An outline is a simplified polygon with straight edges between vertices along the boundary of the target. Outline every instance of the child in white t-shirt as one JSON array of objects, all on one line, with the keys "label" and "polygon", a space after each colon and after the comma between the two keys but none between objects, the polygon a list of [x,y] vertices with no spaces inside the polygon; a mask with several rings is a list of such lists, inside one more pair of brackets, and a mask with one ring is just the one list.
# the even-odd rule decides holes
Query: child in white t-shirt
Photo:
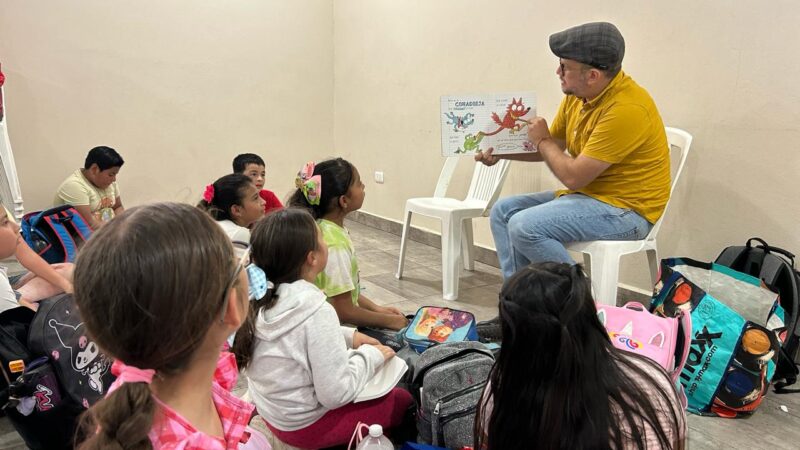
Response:
[{"label": "child in white t-shirt", "polygon": [[0,312],[9,309],[22,305],[36,310],[38,301],[63,292],[72,292],[72,264],[68,263],[50,265],[29,247],[19,233],[20,228],[4,207],[0,205],[0,260],[15,256],[21,265],[30,271],[24,275],[8,278],[7,268],[0,266]]},{"label": "child in white t-shirt", "polygon": [[264,215],[264,200],[259,196],[259,192],[250,178],[241,174],[230,174],[220,178],[213,183],[206,186],[203,197],[198,206],[208,212],[222,228],[231,241],[249,243],[250,239],[250,233],[249,228]]}]

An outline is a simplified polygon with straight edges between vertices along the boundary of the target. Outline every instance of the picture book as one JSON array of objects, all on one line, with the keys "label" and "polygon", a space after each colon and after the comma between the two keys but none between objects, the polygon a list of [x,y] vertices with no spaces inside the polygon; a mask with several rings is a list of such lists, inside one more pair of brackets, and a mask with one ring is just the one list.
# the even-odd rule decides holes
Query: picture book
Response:
[{"label": "picture book", "polygon": [[454,95],[441,97],[441,114],[442,152],[443,156],[452,156],[464,154],[473,154],[492,147],[496,154],[522,153],[533,150],[527,139],[527,121],[536,116],[536,95],[532,92],[513,92],[515,93],[480,95]]},{"label": "picture book", "polygon": [[354,403],[370,400],[381,397],[389,393],[397,384],[408,369],[406,362],[400,358],[396,356],[385,362],[385,363],[366,384],[362,390],[354,400]]}]

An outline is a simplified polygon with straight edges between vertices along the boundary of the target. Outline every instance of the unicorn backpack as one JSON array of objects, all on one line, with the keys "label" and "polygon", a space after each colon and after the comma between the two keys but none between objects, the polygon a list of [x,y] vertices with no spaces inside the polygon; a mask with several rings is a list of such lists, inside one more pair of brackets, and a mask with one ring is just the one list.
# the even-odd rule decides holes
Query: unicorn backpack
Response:
[{"label": "unicorn backpack", "polygon": [[635,302],[630,302],[621,307],[597,304],[598,318],[607,330],[612,343],[618,349],[644,356],[654,361],[666,370],[673,382],[677,382],[688,356],[691,339],[691,318],[689,314],[683,314],[679,317],[673,318],[667,318],[654,315],[648,312],[642,304]]}]

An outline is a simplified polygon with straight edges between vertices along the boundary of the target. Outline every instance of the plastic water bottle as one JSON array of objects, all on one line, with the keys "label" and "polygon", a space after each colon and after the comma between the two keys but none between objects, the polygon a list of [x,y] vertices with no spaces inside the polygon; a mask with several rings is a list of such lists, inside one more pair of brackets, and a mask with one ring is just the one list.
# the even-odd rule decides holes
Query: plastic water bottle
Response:
[{"label": "plastic water bottle", "polygon": [[362,440],[356,448],[356,450],[361,450],[365,449],[370,450],[394,450],[394,446],[389,439],[384,436],[382,426],[378,424],[374,424],[369,427],[369,434],[366,438]]}]

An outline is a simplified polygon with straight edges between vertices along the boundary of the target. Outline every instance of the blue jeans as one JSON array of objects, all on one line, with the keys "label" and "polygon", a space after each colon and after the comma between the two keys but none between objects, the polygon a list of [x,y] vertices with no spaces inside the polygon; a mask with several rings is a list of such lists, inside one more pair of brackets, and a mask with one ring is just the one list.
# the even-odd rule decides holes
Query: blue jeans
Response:
[{"label": "blue jeans", "polygon": [[499,200],[491,209],[490,224],[504,278],[508,278],[521,268],[531,263],[544,262],[554,262],[575,263],[565,248],[564,243],[580,241],[607,240],[637,240],[645,238],[653,225],[633,210],[615,207],[582,194],[570,194],[555,198],[555,192],[547,191],[510,197]]}]

